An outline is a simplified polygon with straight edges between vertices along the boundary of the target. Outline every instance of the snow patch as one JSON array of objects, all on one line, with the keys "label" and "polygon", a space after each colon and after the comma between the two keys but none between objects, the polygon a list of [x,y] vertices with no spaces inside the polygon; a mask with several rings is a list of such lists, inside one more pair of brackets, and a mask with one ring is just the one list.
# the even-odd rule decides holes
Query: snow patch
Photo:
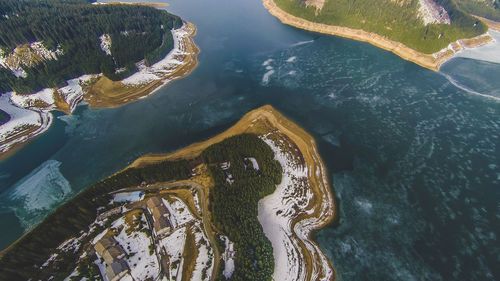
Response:
[{"label": "snow patch", "polygon": [[262,226],[265,234],[272,244],[275,263],[275,268],[273,276],[274,280],[290,281],[295,280],[305,280],[307,271],[303,262],[304,258],[296,240],[291,238],[291,223],[293,218],[297,215],[297,211],[306,208],[312,195],[306,185],[308,181],[307,167],[302,166],[296,159],[292,158],[292,154],[282,151],[272,140],[262,137],[263,140],[271,147],[275,154],[275,159],[280,163],[283,168],[282,180],[273,194],[267,196],[259,201],[258,212],[258,219]]},{"label": "snow patch", "polygon": [[450,18],[446,10],[441,6],[436,3],[432,0],[419,0],[418,16],[423,20],[425,25],[432,24],[451,24]]},{"label": "snow patch", "polygon": [[32,67],[36,65],[41,62],[49,60],[57,60],[58,56],[62,55],[63,51],[60,46],[57,46],[56,51],[48,50],[45,46],[42,41],[34,42],[17,46],[12,52],[8,54],[1,50],[0,53],[0,67],[2,67],[11,70],[13,74],[17,77],[27,77],[23,67]]},{"label": "snow patch", "polygon": [[143,61],[136,64],[138,68],[138,72],[121,81],[123,84],[132,86],[137,85],[142,85],[150,83],[156,80],[160,80],[164,76],[175,71],[176,67],[182,64],[183,60],[179,59],[186,55],[185,39],[190,36],[189,27],[185,22],[181,28],[172,30],[171,31],[173,37],[174,45],[173,49],[168,53],[166,57],[148,68]]},{"label": "snow patch", "polygon": [[[9,115],[11,119],[0,126],[0,152],[4,152],[9,149],[12,145],[24,141],[30,137],[40,134],[48,128],[52,121],[52,114],[45,112],[40,112],[19,107],[15,105],[11,98],[14,94],[13,91],[0,96],[0,109]],[[14,137],[23,133],[26,129],[35,127],[36,129],[30,134],[15,138]]]},{"label": "snow patch", "polygon": [[111,55],[111,46],[112,42],[111,37],[109,34],[102,34],[99,38],[100,42],[100,46],[103,51],[108,55]]},{"label": "snow patch", "polygon": [[58,89],[58,91],[63,97],[66,102],[69,106],[71,112],[73,112],[79,102],[83,99],[84,91],[82,86],[90,82],[90,80],[97,78],[100,75],[84,75],[67,81],[68,86],[63,87]]},{"label": "snow patch", "polygon": [[159,241],[160,246],[168,257],[169,262],[169,266],[167,269],[172,280],[181,280],[182,276],[182,255],[184,250],[184,246],[186,239],[186,229],[187,228],[183,227],[178,229],[168,236]]},{"label": "snow patch", "polygon": [[181,227],[194,220],[195,220],[194,216],[193,216],[185,203],[181,200],[176,197],[172,196],[168,200],[162,199],[163,202],[170,214],[169,220],[174,228]]},{"label": "snow patch", "polygon": [[[214,262],[214,255],[208,239],[202,228],[199,223],[196,223],[192,229],[194,233],[195,238],[195,242],[198,247],[198,258],[197,256],[195,267],[193,271],[191,280],[209,280],[211,274],[213,270]],[[207,273],[204,279],[203,277],[203,272],[205,269]]]},{"label": "snow patch", "polygon": [[30,108],[43,109],[43,111],[48,111],[54,108],[54,99],[53,95],[54,91],[47,88],[33,94],[29,94],[23,95],[13,92],[11,95],[11,101],[17,106],[23,108]]},{"label": "snow patch", "polygon": [[152,244],[152,238],[147,236],[145,233],[137,231],[133,231],[128,234],[127,231],[129,227],[123,217],[113,222],[113,227],[116,228],[123,225],[123,228],[119,234],[114,238],[121,246],[127,254],[125,259],[130,268],[132,277],[136,280],[145,280],[149,278],[154,279],[159,275],[160,269],[157,257],[154,253],[151,256],[149,249]]}]

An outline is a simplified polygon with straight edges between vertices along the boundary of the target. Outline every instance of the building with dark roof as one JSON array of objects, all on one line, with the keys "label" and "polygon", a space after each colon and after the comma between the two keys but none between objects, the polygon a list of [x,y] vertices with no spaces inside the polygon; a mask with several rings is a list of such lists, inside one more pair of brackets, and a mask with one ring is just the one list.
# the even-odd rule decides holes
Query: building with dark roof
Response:
[{"label": "building with dark roof", "polygon": [[96,253],[102,258],[106,264],[106,276],[109,281],[115,281],[120,279],[129,272],[128,266],[124,259],[126,253],[113,237],[109,236],[100,239],[94,246]]},{"label": "building with dark roof", "polygon": [[168,218],[169,214],[168,210],[163,203],[160,198],[156,197],[152,197],[147,200],[146,204],[148,209],[149,214],[153,217],[153,233],[157,236],[161,236],[166,233],[170,232],[172,227]]},{"label": "building with dark roof", "polygon": [[114,281],[119,280],[129,272],[129,269],[127,263],[122,259],[120,259],[106,266],[106,275],[109,281]]}]

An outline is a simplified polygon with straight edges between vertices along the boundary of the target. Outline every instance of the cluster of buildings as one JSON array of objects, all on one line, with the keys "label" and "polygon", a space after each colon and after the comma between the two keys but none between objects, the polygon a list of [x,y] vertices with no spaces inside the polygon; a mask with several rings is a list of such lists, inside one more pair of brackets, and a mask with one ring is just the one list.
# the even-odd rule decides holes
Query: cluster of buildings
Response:
[{"label": "cluster of buildings", "polygon": [[169,212],[159,197],[150,197],[146,203],[147,209],[153,220],[153,234],[157,237],[161,237],[165,234],[171,233],[172,226],[168,218],[169,216]]},{"label": "cluster of buildings", "polygon": [[128,265],[125,260],[126,253],[116,241],[113,237],[108,236],[100,239],[94,246],[95,251],[99,256],[103,258],[106,265],[106,276],[109,281],[114,281],[119,280],[123,277],[130,272]]}]

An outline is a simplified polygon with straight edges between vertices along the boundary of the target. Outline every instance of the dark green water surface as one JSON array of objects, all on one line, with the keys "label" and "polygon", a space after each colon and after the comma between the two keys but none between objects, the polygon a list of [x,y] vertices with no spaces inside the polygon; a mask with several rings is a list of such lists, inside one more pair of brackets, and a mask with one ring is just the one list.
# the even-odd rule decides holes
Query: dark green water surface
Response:
[{"label": "dark green water surface", "polygon": [[0,164],[0,249],[6,247],[55,208],[92,183],[118,170],[145,153],[168,152],[215,135],[232,125],[248,111],[265,104],[270,104],[303,127],[318,140],[321,155],[326,162],[340,207],[340,222],[316,233],[315,238],[337,269],[339,280],[500,280],[500,252],[498,238],[500,227],[500,112],[499,91],[500,65],[463,58],[458,58],[446,64],[440,73],[429,71],[365,43],[306,32],[283,25],[266,11],[259,0],[171,0],[167,9],[194,23],[199,28],[195,40],[201,49],[199,66],[191,75],[168,85],[151,97],[117,109],[89,109],[82,104],[71,117],[55,113],[55,121],[49,131]]}]

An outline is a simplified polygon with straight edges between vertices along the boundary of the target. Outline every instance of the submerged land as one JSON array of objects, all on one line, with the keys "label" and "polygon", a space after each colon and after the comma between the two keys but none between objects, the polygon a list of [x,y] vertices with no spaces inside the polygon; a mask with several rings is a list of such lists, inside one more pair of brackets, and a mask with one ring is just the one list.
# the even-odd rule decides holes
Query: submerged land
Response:
[{"label": "submerged land", "polygon": [[[153,28],[159,28],[158,30],[140,33],[132,30],[121,30],[116,35],[104,34],[100,36],[88,35],[83,40],[97,40],[97,46],[95,64],[101,63],[101,74],[87,74],[65,81],[58,87],[49,87],[33,92],[28,92],[33,88],[44,86],[51,81],[70,75],[63,72],[70,71],[78,73],[95,70],[90,67],[79,70],[67,70],[66,64],[67,56],[77,56],[69,54],[70,49],[65,50],[59,46],[55,51],[46,47],[43,41],[19,45],[10,53],[0,52],[0,73],[6,84],[1,87],[8,91],[0,96],[0,112],[8,116],[0,124],[0,160],[4,159],[22,147],[25,143],[44,132],[50,127],[52,120],[51,111],[56,110],[71,114],[82,101],[93,107],[107,108],[121,106],[147,97],[163,86],[175,80],[189,75],[197,66],[197,56],[200,51],[193,38],[196,34],[196,27],[191,23],[182,20],[161,10],[158,15],[162,15],[171,27],[170,31],[166,23],[158,22]],[[110,14],[113,15],[115,9],[128,12],[137,8],[131,4],[114,3],[110,5],[90,5],[78,2],[66,5],[55,2],[56,8],[73,9],[77,12],[81,10],[92,11],[108,6],[112,7]],[[136,41],[150,41],[153,46],[155,41],[151,38],[141,38],[141,36],[154,36],[159,36],[158,46],[151,50],[141,47],[143,43]],[[140,12],[154,13],[156,9],[139,5]],[[127,51],[117,44],[129,45],[129,41],[139,46],[129,46]],[[41,82],[30,82],[39,80],[38,76],[50,76]],[[86,64],[75,57],[75,65]],[[147,50],[149,53],[137,55],[133,53]],[[28,1],[24,1],[24,5],[35,5]],[[43,68],[46,63],[54,66]],[[13,79],[13,74],[20,77]],[[46,41],[55,39],[47,37]],[[48,75],[42,72],[49,71]],[[111,67],[112,71],[106,70]]]},{"label": "submerged land", "polygon": [[315,141],[310,135],[270,106],[264,106],[248,113],[236,124],[224,132],[204,142],[196,143],[169,154],[145,155],[126,168],[92,186],[58,209],[40,224],[0,254],[0,279],[12,280],[36,278],[59,280],[101,279],[110,280],[238,280],[248,278],[255,280],[333,280],[335,275],[332,265],[310,236],[312,232],[325,226],[335,217],[335,204],[324,163],[318,153]]},{"label": "submerged land", "polygon": [[[474,23],[471,16],[465,14],[456,21],[461,23],[469,21],[468,27],[469,31],[463,32],[462,38],[450,39],[457,37],[461,28],[450,30],[455,19],[449,16],[445,9],[432,1],[390,1],[382,4],[395,10],[401,9],[400,14],[391,15],[391,11],[371,11],[372,21],[363,16],[363,9],[349,7],[346,11],[356,10],[355,15],[342,17],[334,16],[333,8],[343,12],[345,1],[330,0],[316,1],[277,0],[263,0],[264,7],[273,15],[285,24],[310,31],[343,37],[369,43],[382,49],[390,51],[404,59],[437,72],[440,67],[457,53],[465,49],[478,47],[492,42],[493,38],[486,32],[488,27],[497,30],[499,23],[494,21],[479,17],[480,21]],[[420,8],[416,8],[414,2],[420,2]],[[457,8],[456,14],[464,13]],[[456,8],[450,0],[449,6]],[[406,32],[405,24],[410,26]],[[423,29],[426,35],[420,35]],[[356,5],[365,6],[369,3]],[[380,20],[374,15],[379,14]],[[405,17],[409,17],[407,23]],[[440,29],[447,30],[441,32]],[[447,34],[451,34],[447,39]]]}]

